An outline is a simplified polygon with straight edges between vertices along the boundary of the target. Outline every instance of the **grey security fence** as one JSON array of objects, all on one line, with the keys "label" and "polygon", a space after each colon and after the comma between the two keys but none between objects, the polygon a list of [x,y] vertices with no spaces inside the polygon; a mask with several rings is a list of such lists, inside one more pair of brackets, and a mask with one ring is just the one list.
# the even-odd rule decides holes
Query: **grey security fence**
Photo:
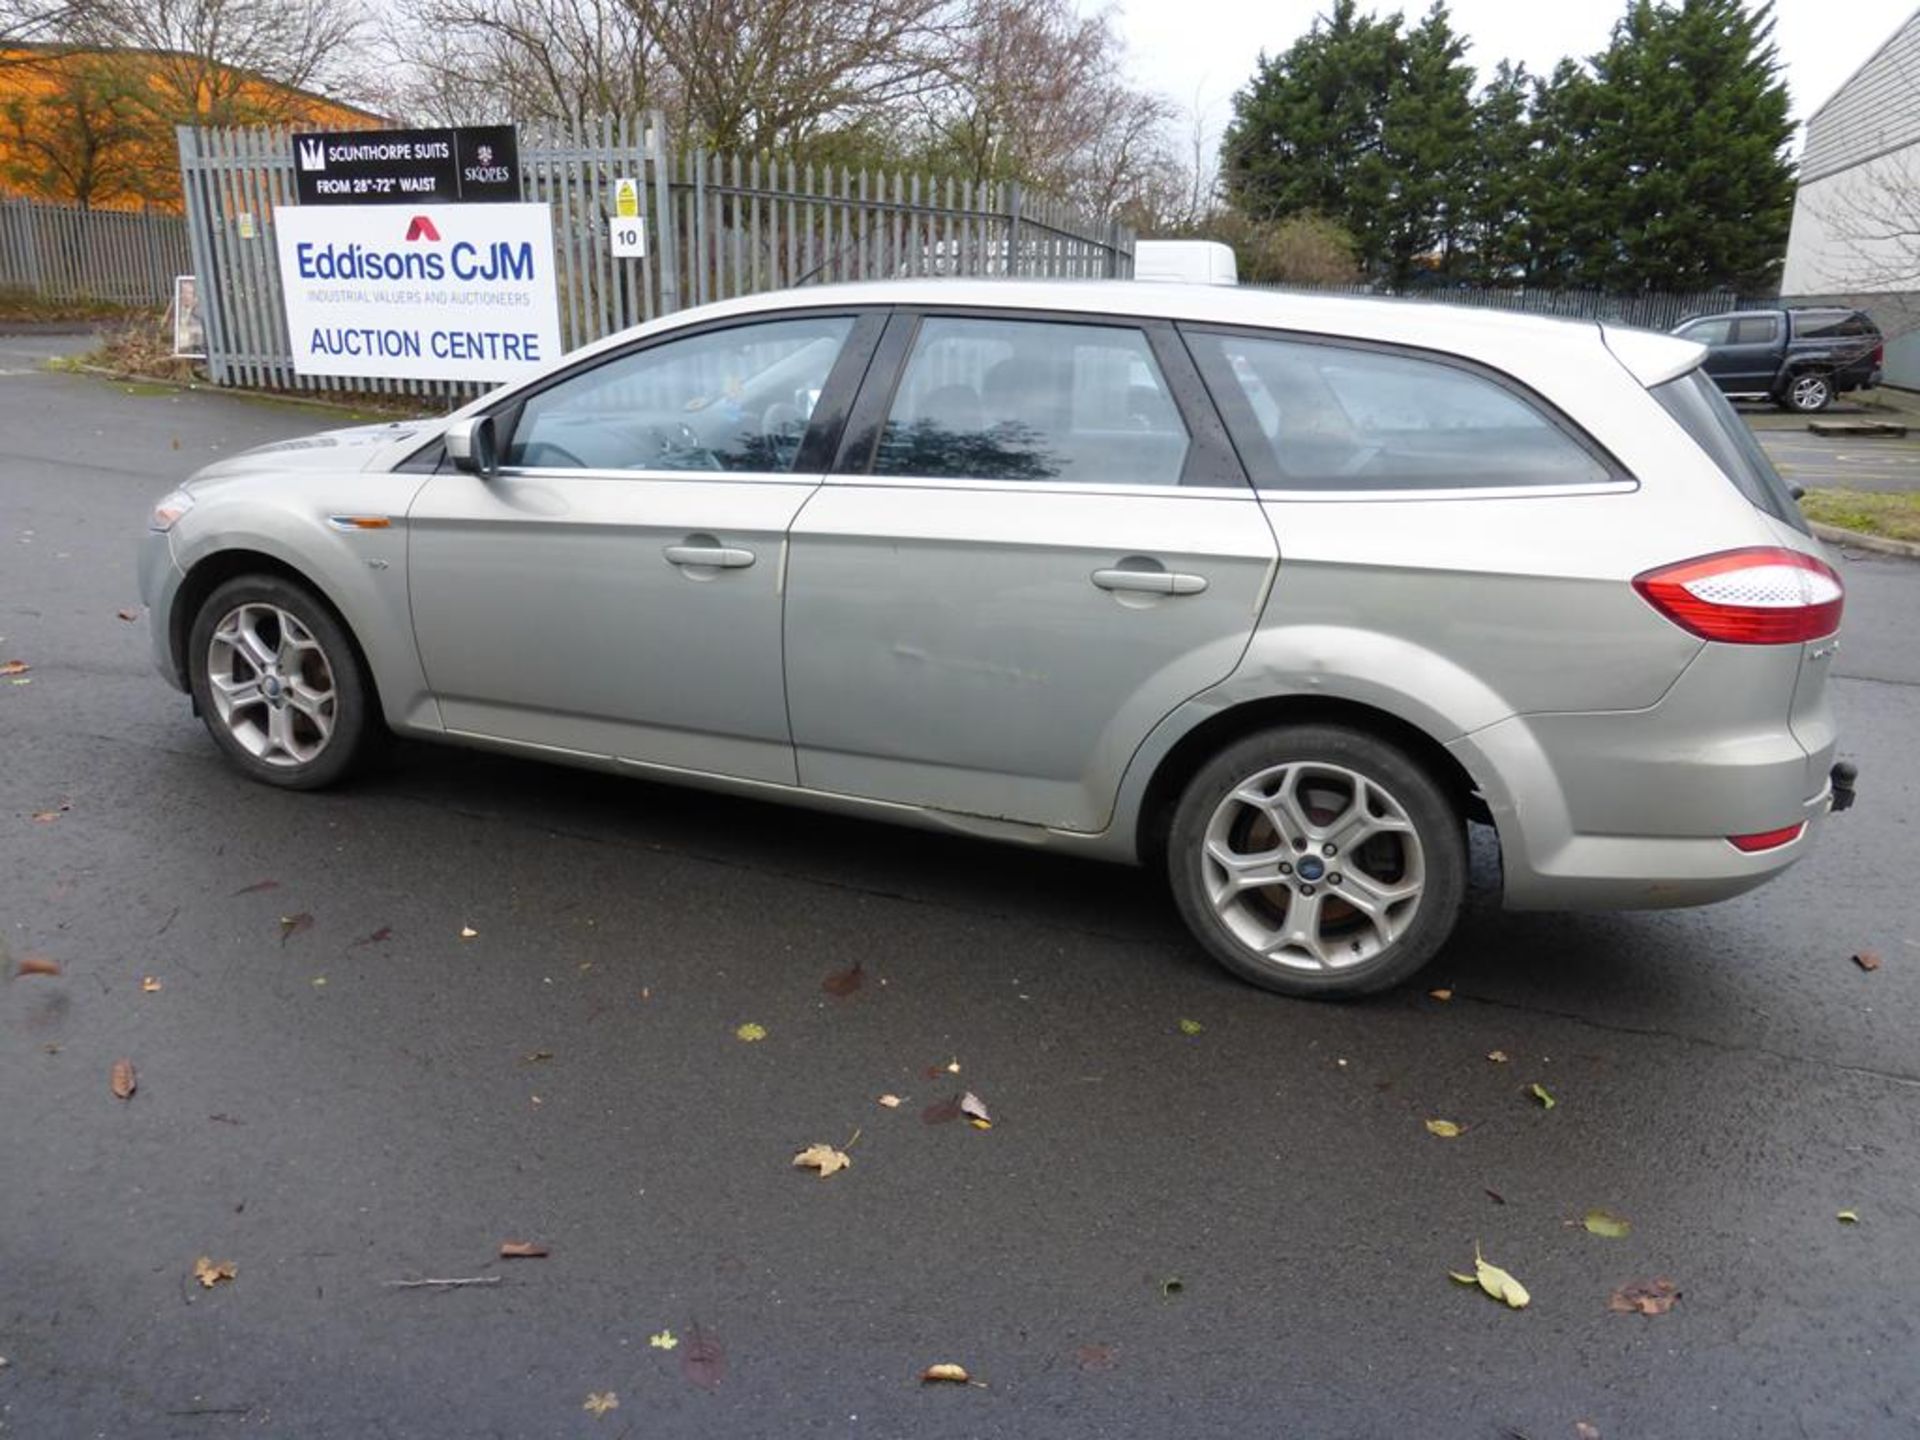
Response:
[{"label": "grey security fence", "polygon": [[[836,281],[919,275],[1123,276],[1131,274],[1133,235],[1121,226],[1085,219],[1058,202],[1013,185],[970,184],[943,178],[826,169],[702,152],[673,155],[658,114],[645,120],[609,119],[584,128],[521,125],[519,149],[524,199],[549,205],[553,219],[562,339],[569,349],[685,306],[776,288]],[[296,203],[290,132],[280,129],[182,130],[179,139],[186,208],[204,308],[210,374],[215,383],[300,389],[356,389],[452,399],[478,388],[461,382],[368,379],[359,383],[293,374],[272,225],[276,209]],[[638,182],[649,247],[643,259],[614,257],[607,229],[622,178]]]},{"label": "grey security fence", "polygon": [[159,213],[110,211],[16,199],[0,199],[0,289],[17,289],[43,299],[59,301],[103,301],[133,306],[162,305],[171,299],[174,277],[191,271],[186,225],[181,217]]}]

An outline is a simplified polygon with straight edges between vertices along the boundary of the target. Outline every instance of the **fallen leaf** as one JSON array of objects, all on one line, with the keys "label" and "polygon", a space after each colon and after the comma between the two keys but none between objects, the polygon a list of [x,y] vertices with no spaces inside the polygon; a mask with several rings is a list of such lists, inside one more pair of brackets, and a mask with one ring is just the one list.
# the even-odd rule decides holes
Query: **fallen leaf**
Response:
[{"label": "fallen leaf", "polygon": [[142,978],[141,987],[143,993],[159,993],[163,987],[159,978],[152,976],[146,976]]},{"label": "fallen leaf", "polygon": [[1445,1119],[1429,1118],[1424,1123],[1428,1132],[1440,1138],[1456,1138],[1464,1133],[1464,1127]]},{"label": "fallen leaf", "polygon": [[1485,1260],[1476,1241],[1474,1272],[1470,1277],[1459,1272],[1448,1271],[1449,1276],[1459,1282],[1478,1285],[1483,1292],[1515,1309],[1523,1308],[1530,1303],[1530,1295],[1522,1284],[1507,1271]]},{"label": "fallen leaf", "polygon": [[877,1097],[877,1103],[886,1108],[897,1108],[903,1103],[901,1097],[888,1093]]},{"label": "fallen leaf", "polygon": [[1840,1223],[1849,1224],[1859,1224],[1859,1216],[1855,1211],[1848,1209],[1837,1212],[1836,1218]]},{"label": "fallen leaf", "polygon": [[682,1351],[681,1369],[683,1374],[690,1382],[710,1391],[716,1389],[724,1377],[726,1367],[724,1349],[716,1336],[695,1324],[690,1340]]},{"label": "fallen leaf", "polygon": [[41,955],[29,954],[19,960],[16,971],[16,977],[39,976],[59,976],[62,972],[62,967],[56,962]]},{"label": "fallen leaf", "polygon": [[979,1122],[991,1125],[991,1117],[986,1107],[977,1095],[970,1091],[962,1095],[958,1103],[961,1113]]},{"label": "fallen leaf", "polygon": [[944,1068],[948,1073],[958,1074],[962,1070],[957,1058],[952,1058]]},{"label": "fallen leaf", "polygon": [[1182,1034],[1190,1037],[1197,1036],[1203,1032],[1205,1028],[1201,1022],[1187,1018],[1181,1018],[1177,1024]]},{"label": "fallen leaf", "polygon": [[43,824],[55,823],[61,815],[71,810],[71,805],[63,803],[56,808],[33,812],[30,817],[33,822]]},{"label": "fallen leaf", "polygon": [[553,1052],[546,1050],[535,1050],[524,1053],[520,1058],[522,1063],[527,1064],[541,1063],[553,1059]]},{"label": "fallen leaf", "polygon": [[390,926],[383,926],[368,935],[355,940],[351,942],[349,948],[354,948],[383,943],[390,939],[393,932]]},{"label": "fallen leaf", "polygon": [[1650,1281],[1632,1282],[1621,1286],[1612,1292],[1608,1302],[1608,1309],[1612,1312],[1653,1316],[1666,1314],[1683,1294],[1665,1277]]},{"label": "fallen leaf", "polygon": [[1576,1440],[1601,1440],[1601,1433],[1597,1427],[1586,1421],[1576,1421],[1575,1426],[1575,1432]]},{"label": "fallen leaf", "polygon": [[1450,1001],[1453,997],[1453,989],[1443,987],[1433,989],[1428,992],[1430,998],[1442,1002]]},{"label": "fallen leaf", "polygon": [[213,1262],[208,1256],[201,1256],[195,1262],[193,1273],[203,1288],[211,1289],[221,1281],[232,1281],[238,1271],[234,1261]]},{"label": "fallen leaf", "polygon": [[301,912],[290,916],[284,915],[279,918],[282,946],[292,936],[310,929],[314,922],[310,912]]},{"label": "fallen leaf", "polygon": [[1853,962],[1863,971],[1871,972],[1880,968],[1882,962],[1880,956],[1875,951],[1865,950],[1852,956]]},{"label": "fallen leaf", "polygon": [[946,1362],[928,1366],[919,1377],[923,1383],[942,1382],[965,1384],[970,1382],[971,1377],[964,1367],[954,1363]]},{"label": "fallen leaf", "polygon": [[1626,1219],[1602,1210],[1591,1210],[1585,1214],[1582,1224],[1589,1233],[1606,1238],[1623,1238],[1631,1232],[1631,1223]]},{"label": "fallen leaf", "polygon": [[461,940],[469,940],[478,936],[479,932],[472,927],[463,925],[459,933]]},{"label": "fallen leaf", "polygon": [[582,1408],[597,1417],[603,1417],[607,1412],[619,1408],[619,1400],[616,1392],[590,1392]]},{"label": "fallen leaf", "polygon": [[1507,1202],[1502,1194],[1492,1189],[1488,1188],[1483,1191],[1493,1203],[1504,1206]]},{"label": "fallen leaf", "polygon": [[547,1246],[536,1242],[514,1241],[509,1240],[501,1242],[498,1253],[502,1259],[511,1258],[547,1258],[550,1252]]},{"label": "fallen leaf", "polygon": [[743,1042],[754,1043],[765,1039],[768,1033],[764,1026],[753,1022],[747,1022],[738,1026],[735,1032],[737,1038]]},{"label": "fallen leaf", "polygon": [[1076,1362],[1082,1371],[1103,1371],[1113,1368],[1117,1352],[1113,1346],[1102,1344],[1091,1344],[1080,1346],[1076,1352]]},{"label": "fallen leaf", "polygon": [[114,1062],[110,1074],[110,1084],[113,1095],[122,1100],[129,1100],[137,1089],[137,1075],[131,1060],[123,1058]]},{"label": "fallen leaf", "polygon": [[314,988],[324,988],[328,983],[327,977],[323,976],[313,977],[311,983]]},{"label": "fallen leaf", "polygon": [[278,888],[279,882],[273,879],[264,879],[232,892],[232,898],[272,890]]},{"label": "fallen leaf", "polygon": [[822,989],[830,995],[843,998],[860,989],[864,980],[864,971],[861,963],[857,960],[853,965],[845,969],[835,971],[827,975],[822,982]]},{"label": "fallen leaf", "polygon": [[1508,1063],[1510,1057],[1502,1050],[1496,1049],[1487,1053],[1486,1058],[1491,1062],[1497,1064]]},{"label": "fallen leaf", "polygon": [[649,1344],[653,1348],[670,1351],[676,1348],[680,1342],[670,1329],[666,1329],[649,1337]]},{"label": "fallen leaf", "polygon": [[16,659],[0,663],[0,676],[10,677],[24,674],[31,670],[29,663]]},{"label": "fallen leaf", "polygon": [[123,621],[132,622],[138,620],[138,614],[136,610],[128,608],[121,608],[116,611],[117,617]]},{"label": "fallen leaf", "polygon": [[814,1144],[795,1155],[792,1164],[797,1167],[815,1168],[823,1179],[842,1169],[850,1167],[851,1160],[844,1152],[826,1144]]},{"label": "fallen leaf", "polygon": [[1557,1103],[1553,1096],[1539,1083],[1533,1083],[1529,1088],[1529,1094],[1540,1103],[1543,1108],[1549,1110],[1553,1108]]}]

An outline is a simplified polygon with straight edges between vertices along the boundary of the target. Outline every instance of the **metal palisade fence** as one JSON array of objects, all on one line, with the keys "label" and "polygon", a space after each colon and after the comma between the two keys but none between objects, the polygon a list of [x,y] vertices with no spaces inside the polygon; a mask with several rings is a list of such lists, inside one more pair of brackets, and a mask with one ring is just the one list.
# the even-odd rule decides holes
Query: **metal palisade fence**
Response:
[{"label": "metal palisade fence", "polygon": [[121,212],[8,198],[0,201],[0,289],[16,289],[41,299],[56,301],[102,301],[134,306],[156,306],[170,301],[175,276],[191,272],[186,226],[181,217],[153,212]]},{"label": "metal palisade fence", "polygon": [[[793,285],[920,275],[1099,277],[1131,274],[1133,234],[1120,226],[1079,216],[1065,205],[1017,186],[815,167],[695,152],[674,156],[657,113],[645,120],[609,119],[584,127],[521,125],[519,149],[524,200],[547,204],[552,216],[562,339],[568,350],[685,306]],[[210,376],[214,383],[294,389],[353,389],[454,399],[482,388],[462,382],[372,379],[356,382],[294,374],[273,234],[276,211],[297,203],[290,131],[278,128],[206,129],[180,128],[179,149],[194,272],[200,276]],[[607,229],[622,179],[636,181],[649,239],[645,258],[615,258]],[[369,228],[381,222],[383,207],[364,208]]]}]

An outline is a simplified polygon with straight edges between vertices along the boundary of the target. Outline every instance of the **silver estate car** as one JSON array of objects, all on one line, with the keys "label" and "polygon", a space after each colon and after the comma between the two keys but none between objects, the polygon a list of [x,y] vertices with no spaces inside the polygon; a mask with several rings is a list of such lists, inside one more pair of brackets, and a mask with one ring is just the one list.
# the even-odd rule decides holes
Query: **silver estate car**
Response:
[{"label": "silver estate car", "polygon": [[157,661],[237,767],[294,790],[339,781],[388,733],[448,741],[1161,868],[1197,941],[1240,977],[1289,995],[1353,996],[1404,981],[1443,946],[1463,902],[1469,821],[1497,831],[1505,905],[1516,909],[1665,907],[1714,902],[1762,883],[1805,854],[1825,816],[1852,799],[1824,691],[1844,594],[1785,486],[1701,367],[1702,346],[1655,333],[1438,306],[1128,282],[904,281],[759,295],[679,313],[592,346],[443,418],[354,429],[263,447],[210,466],[156,505],[139,567]]}]

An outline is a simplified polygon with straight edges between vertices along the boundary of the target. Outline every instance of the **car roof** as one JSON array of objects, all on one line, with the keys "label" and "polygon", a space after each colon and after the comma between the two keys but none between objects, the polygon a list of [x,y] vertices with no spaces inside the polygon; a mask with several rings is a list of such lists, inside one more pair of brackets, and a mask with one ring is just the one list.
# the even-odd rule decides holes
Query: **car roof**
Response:
[{"label": "car roof", "polygon": [[948,306],[1049,311],[1258,327],[1427,348],[1472,359],[1521,376],[1543,352],[1590,360],[1610,352],[1645,384],[1657,384],[1693,366],[1703,352],[1697,344],[1661,334],[1596,322],[1418,300],[1278,291],[1249,287],[1109,280],[915,278],[810,286],[753,294],[676,312],[589,346],[582,355],[658,331],[733,316],[856,304],[872,306]]}]

